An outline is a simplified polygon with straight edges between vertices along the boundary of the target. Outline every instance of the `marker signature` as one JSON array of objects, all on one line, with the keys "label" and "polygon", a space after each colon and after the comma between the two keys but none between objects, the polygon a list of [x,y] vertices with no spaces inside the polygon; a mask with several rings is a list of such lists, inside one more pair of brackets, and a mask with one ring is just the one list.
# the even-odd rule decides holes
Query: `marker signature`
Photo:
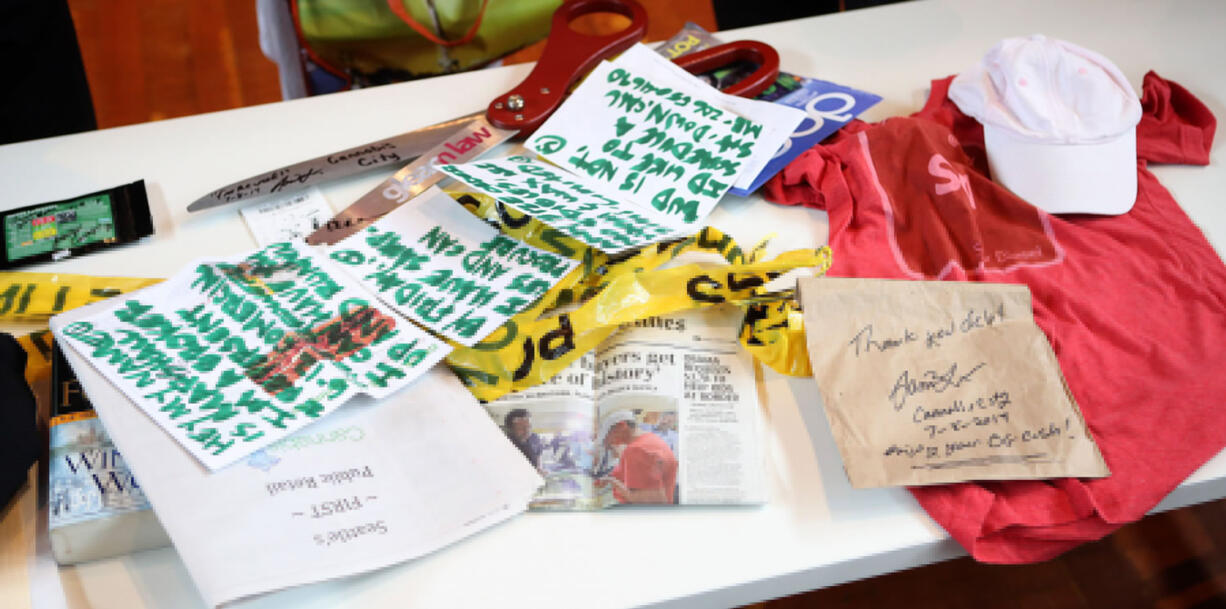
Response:
[{"label": "marker signature", "polygon": [[951,364],[945,371],[926,370],[917,378],[912,378],[910,371],[903,371],[896,380],[894,386],[889,395],[892,405],[896,411],[901,410],[909,397],[916,394],[930,391],[940,393],[952,388],[956,388],[969,381],[976,372],[986,366],[986,362],[981,362],[964,374],[959,374],[958,363]]}]

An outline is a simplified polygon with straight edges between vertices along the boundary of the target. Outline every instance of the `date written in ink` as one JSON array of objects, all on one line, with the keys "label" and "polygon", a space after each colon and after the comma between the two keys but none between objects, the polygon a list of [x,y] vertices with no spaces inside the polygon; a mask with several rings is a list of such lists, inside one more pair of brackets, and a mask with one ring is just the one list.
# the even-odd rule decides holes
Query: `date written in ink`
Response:
[{"label": "date written in ink", "polygon": [[922,426],[924,430],[928,435],[929,439],[935,438],[939,434],[943,434],[947,432],[959,432],[970,428],[973,426],[983,426],[1001,424],[1007,424],[1009,421],[1008,413],[1003,412],[984,416],[974,416],[958,420],[952,420],[943,425],[939,424],[931,424]]}]

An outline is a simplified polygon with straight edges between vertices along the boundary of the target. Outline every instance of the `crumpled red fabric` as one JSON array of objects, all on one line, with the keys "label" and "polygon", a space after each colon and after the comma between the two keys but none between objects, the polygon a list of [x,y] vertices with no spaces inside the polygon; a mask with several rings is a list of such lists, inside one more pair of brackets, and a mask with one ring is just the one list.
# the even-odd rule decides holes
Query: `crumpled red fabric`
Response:
[{"label": "crumpled red fabric", "polygon": [[825,143],[804,153],[767,184],[766,196],[776,203],[819,207],[828,211],[831,246],[835,254],[829,276],[930,279],[1024,283],[1031,291],[1036,322],[1049,338],[1069,386],[1113,475],[1105,478],[975,482],[910,488],[922,507],[978,560],[1000,564],[1043,561],[1140,518],[1226,443],[1226,264],[1147,167],[1148,163],[1207,164],[1216,126],[1214,115],[1188,90],[1151,72],[1144,77],[1142,119],[1137,129],[1138,198],[1132,210],[1120,216],[1048,215],[989,180],[981,125],[961,112],[946,96],[950,78],[934,81],[928,104],[918,113],[873,124],[854,121]]}]

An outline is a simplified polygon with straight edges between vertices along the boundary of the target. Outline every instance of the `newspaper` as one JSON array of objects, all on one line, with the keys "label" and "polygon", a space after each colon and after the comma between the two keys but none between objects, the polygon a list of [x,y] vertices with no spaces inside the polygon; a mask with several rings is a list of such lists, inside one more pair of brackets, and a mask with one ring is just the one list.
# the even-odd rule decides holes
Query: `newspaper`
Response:
[{"label": "newspaper", "polygon": [[594,510],[621,504],[753,504],[765,501],[760,412],[750,357],[737,343],[738,311],[715,307],[666,316],[645,318],[628,325],[546,383],[485,404],[488,413],[547,482],[528,506],[533,509]]}]

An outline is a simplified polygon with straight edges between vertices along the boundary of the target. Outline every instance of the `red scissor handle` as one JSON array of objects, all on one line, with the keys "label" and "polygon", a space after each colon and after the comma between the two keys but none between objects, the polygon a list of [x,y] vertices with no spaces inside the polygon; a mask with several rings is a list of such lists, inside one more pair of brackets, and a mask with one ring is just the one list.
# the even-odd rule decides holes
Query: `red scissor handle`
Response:
[{"label": "red scissor handle", "polygon": [[[645,10],[634,0],[569,0],[556,10],[552,18],[550,32],[541,58],[526,79],[510,91],[494,99],[487,108],[487,117],[492,124],[501,128],[530,132],[544,122],[560,104],[572,85],[591,70],[602,60],[622,52],[643,38],[646,32],[647,18]],[[613,34],[602,36],[585,35],[571,29],[568,24],[579,16],[598,12],[618,13],[631,19],[631,24],[626,28]]]},{"label": "red scissor handle", "polygon": [[682,56],[674,60],[676,64],[691,73],[697,74],[727,66],[738,61],[746,61],[759,65],[756,70],[736,83],[722,90],[724,93],[744,97],[754,97],[775,82],[779,71],[779,56],[775,49],[769,45],[761,42],[748,40],[727,43]]}]

